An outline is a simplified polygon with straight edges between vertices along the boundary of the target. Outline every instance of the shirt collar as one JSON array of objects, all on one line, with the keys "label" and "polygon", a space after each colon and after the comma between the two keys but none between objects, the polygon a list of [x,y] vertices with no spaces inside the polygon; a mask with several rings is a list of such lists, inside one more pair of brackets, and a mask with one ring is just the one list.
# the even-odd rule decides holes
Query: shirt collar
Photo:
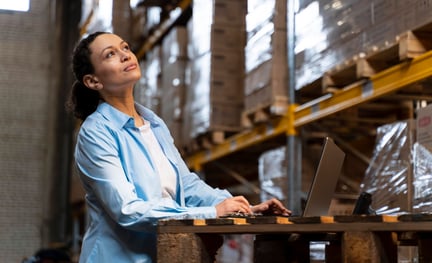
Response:
[{"label": "shirt collar", "polygon": [[[135,127],[134,122],[132,117],[120,111],[106,102],[102,102],[98,107],[96,111],[100,113],[103,117],[113,123],[117,128],[128,127]],[[140,115],[153,126],[159,125],[156,115],[150,110],[143,106],[138,103],[135,103],[135,107]]]}]

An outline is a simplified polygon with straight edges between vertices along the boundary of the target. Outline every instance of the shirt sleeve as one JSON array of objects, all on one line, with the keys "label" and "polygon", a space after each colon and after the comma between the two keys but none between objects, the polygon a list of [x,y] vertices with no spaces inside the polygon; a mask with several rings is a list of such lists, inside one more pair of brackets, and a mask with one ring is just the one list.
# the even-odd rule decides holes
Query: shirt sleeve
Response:
[{"label": "shirt sleeve", "polygon": [[[203,206],[206,204],[212,204],[206,202],[202,203],[196,202],[194,203],[204,205],[199,207],[190,202],[191,206],[181,206],[173,200],[169,198],[156,198],[149,200],[144,200],[138,197],[136,191],[134,184],[130,181],[124,170],[120,159],[118,146],[113,131],[102,125],[94,125],[90,127],[82,127],[78,136],[75,154],[76,161],[80,174],[82,180],[87,193],[87,201],[92,208],[108,215],[119,224],[127,228],[137,230],[147,230],[149,226],[157,225],[157,220],[171,218],[195,218],[216,217],[216,211],[214,206]],[[195,187],[201,188],[197,191],[202,193],[207,189],[202,183],[195,180],[193,175],[187,176],[188,193]]]},{"label": "shirt sleeve", "polygon": [[206,183],[195,174],[188,171],[181,176],[183,185],[184,185],[185,197],[186,206],[215,206],[227,198],[233,197],[227,190],[223,190],[218,188],[213,188]]},{"label": "shirt sleeve", "polygon": [[[192,207],[215,206],[227,198],[233,197],[227,190],[216,188],[211,187],[196,174],[190,171],[178,150],[175,146],[173,140],[171,144],[176,156],[181,182],[184,188],[186,207]],[[216,214],[213,216],[216,217]]]}]

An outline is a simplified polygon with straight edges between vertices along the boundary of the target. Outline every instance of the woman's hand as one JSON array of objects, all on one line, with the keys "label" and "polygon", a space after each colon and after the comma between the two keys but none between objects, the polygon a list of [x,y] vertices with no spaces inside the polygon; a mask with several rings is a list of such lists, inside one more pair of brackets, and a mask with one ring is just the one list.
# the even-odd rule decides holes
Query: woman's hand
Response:
[{"label": "woman's hand", "polygon": [[249,202],[242,196],[236,196],[234,197],[225,199],[225,200],[220,203],[216,205],[217,217],[220,217],[229,214],[235,213],[239,213],[252,214],[253,212],[251,209]]},{"label": "woman's hand", "polygon": [[252,206],[252,209],[253,213],[261,213],[267,215],[280,215],[287,216],[291,215],[292,212],[285,207],[280,201],[275,198],[271,199],[254,206]]}]

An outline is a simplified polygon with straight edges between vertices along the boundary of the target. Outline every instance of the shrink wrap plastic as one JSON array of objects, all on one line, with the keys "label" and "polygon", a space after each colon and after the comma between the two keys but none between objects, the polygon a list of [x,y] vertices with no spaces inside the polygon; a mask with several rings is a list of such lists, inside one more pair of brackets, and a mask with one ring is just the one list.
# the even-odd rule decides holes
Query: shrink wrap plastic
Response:
[{"label": "shrink wrap plastic", "polygon": [[260,199],[263,201],[270,199],[274,197],[279,199],[285,204],[287,199],[288,186],[286,173],[287,173],[286,151],[286,147],[283,146],[267,151],[260,156],[259,161],[259,176],[261,191]]},{"label": "shrink wrap plastic", "polygon": [[408,183],[411,172],[412,154],[411,156],[412,138],[413,134],[410,128],[410,121],[405,121],[381,126],[377,130],[376,144],[370,164],[365,173],[365,177],[361,186],[362,190],[372,194],[372,208],[378,213],[390,214],[395,213],[407,212],[411,209],[408,206],[409,195],[408,194]]}]

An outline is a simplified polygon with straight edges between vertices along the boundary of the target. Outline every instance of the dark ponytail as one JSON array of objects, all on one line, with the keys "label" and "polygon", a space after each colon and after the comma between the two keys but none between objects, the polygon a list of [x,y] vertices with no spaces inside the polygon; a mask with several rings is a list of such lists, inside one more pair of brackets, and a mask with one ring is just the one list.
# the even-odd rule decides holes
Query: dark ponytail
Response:
[{"label": "dark ponytail", "polygon": [[95,32],[80,41],[75,48],[72,55],[72,70],[76,80],[73,84],[71,92],[66,105],[67,110],[73,113],[75,117],[81,120],[85,120],[89,115],[95,111],[101,99],[98,91],[92,90],[83,84],[83,78],[85,75],[94,73],[94,69],[90,59],[91,51],[89,47],[92,42],[96,39],[96,37],[102,34],[111,34],[107,32]]},{"label": "dark ponytail", "polygon": [[89,115],[95,111],[100,101],[100,97],[98,92],[94,90],[90,89],[80,82],[76,80],[72,86],[72,90],[69,98],[66,105],[67,109],[72,112],[75,117],[81,120],[85,120]]}]

